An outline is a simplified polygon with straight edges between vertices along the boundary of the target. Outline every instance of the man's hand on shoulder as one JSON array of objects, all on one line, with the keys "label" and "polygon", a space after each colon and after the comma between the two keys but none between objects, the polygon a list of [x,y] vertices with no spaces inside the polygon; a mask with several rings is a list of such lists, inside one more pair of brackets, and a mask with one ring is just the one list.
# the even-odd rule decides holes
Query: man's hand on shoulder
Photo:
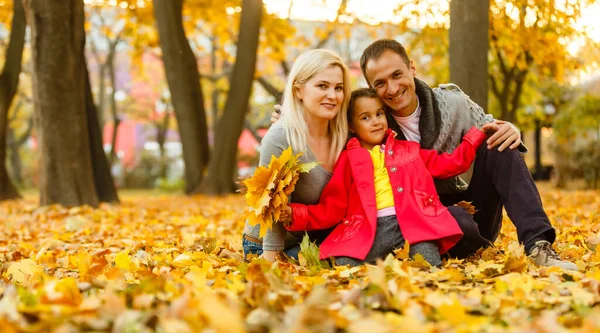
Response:
[{"label": "man's hand on shoulder", "polygon": [[271,123],[272,124],[273,124],[279,120],[281,116],[281,105],[276,104],[274,107],[274,111],[273,111],[270,119]]},{"label": "man's hand on shoulder", "polygon": [[499,120],[494,120],[494,123],[498,125],[497,131],[491,136],[490,136],[486,142],[487,144],[487,148],[491,150],[497,146],[499,146],[498,150],[501,152],[506,148],[515,149],[521,144],[521,136],[520,132],[514,124],[505,121]]}]

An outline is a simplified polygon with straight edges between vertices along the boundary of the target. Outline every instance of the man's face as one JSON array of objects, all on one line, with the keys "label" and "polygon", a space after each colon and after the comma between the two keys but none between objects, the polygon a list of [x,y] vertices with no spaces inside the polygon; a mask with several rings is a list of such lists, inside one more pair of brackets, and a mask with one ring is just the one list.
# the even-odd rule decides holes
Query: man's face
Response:
[{"label": "man's face", "polygon": [[400,55],[391,50],[385,50],[379,58],[369,60],[366,65],[366,78],[370,86],[375,89],[379,97],[383,102],[394,110],[394,115],[399,116],[408,116],[414,112],[418,104],[414,81],[415,71],[415,67],[412,61],[407,65]]}]

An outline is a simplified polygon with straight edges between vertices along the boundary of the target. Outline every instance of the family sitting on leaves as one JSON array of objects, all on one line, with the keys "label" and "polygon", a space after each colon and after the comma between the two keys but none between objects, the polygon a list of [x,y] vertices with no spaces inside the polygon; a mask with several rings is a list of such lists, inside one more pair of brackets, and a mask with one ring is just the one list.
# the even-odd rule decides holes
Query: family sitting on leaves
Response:
[{"label": "family sitting on leaves", "polygon": [[[464,258],[493,243],[501,230],[503,206],[515,226],[519,242],[524,245],[526,254],[539,266],[556,266],[577,271],[576,265],[559,257],[552,247],[556,234],[545,212],[536,186],[520,154],[526,151],[516,127],[510,123],[494,119],[453,84],[445,84],[433,89],[416,77],[416,67],[401,44],[392,39],[380,39],[368,46],[361,56],[360,67],[368,86],[351,92],[348,69],[334,52],[322,49],[307,51],[297,58],[287,79],[280,113],[273,112],[273,124],[261,142],[260,165],[268,165],[272,155],[278,156],[291,145],[294,153],[303,152],[301,163],[320,162],[319,166],[301,175],[281,220],[261,239],[259,235],[260,226],[245,225],[243,239],[244,254],[254,253],[272,262],[282,252],[297,259],[301,238],[305,233],[320,246],[320,259],[334,258],[339,265],[358,265],[382,259],[408,242],[412,258],[418,253],[433,266],[442,266],[442,256]],[[458,175],[467,171],[474,162],[474,173],[468,186]],[[471,202],[477,211],[472,215],[456,204],[461,201]]]}]

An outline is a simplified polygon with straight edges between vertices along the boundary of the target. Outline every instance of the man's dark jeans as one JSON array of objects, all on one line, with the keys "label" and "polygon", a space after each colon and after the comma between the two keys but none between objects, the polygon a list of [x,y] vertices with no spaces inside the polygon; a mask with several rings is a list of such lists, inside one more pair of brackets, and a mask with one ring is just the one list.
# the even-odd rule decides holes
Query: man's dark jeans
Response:
[{"label": "man's dark jeans", "polygon": [[464,210],[450,209],[451,213],[457,220],[464,234],[460,242],[448,252],[450,256],[462,258],[474,253],[478,248],[487,246],[495,241],[500,231],[502,223],[502,206],[506,209],[507,213],[517,230],[517,235],[520,243],[524,244],[528,252],[535,241],[543,238],[553,244],[556,235],[543,208],[537,188],[525,163],[518,150],[505,149],[502,153],[495,148],[488,151],[485,141],[479,148],[475,159],[473,176],[466,192],[452,195],[439,195],[443,205],[450,206],[462,201],[471,201],[477,211],[473,218],[469,218]]}]

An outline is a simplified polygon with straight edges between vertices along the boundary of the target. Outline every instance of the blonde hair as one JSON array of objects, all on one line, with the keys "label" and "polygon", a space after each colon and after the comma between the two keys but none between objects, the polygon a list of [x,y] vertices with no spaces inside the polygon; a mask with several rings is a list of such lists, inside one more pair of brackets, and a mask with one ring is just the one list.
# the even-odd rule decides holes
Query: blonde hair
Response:
[{"label": "blonde hair", "polygon": [[304,84],[309,80],[322,71],[332,66],[337,66],[342,70],[343,76],[343,86],[344,98],[340,110],[336,116],[329,121],[329,134],[332,140],[330,155],[331,160],[327,161],[332,165],[336,162],[341,152],[344,148],[346,144],[348,129],[348,124],[346,114],[351,94],[349,72],[347,68],[340,57],[332,51],[324,49],[315,49],[303,53],[297,58],[292,67],[288,76],[283,96],[282,111],[282,119],[287,139],[294,151],[298,152],[307,150],[307,139],[308,127],[305,117],[305,110],[302,103],[294,92],[294,89],[297,84]]}]

